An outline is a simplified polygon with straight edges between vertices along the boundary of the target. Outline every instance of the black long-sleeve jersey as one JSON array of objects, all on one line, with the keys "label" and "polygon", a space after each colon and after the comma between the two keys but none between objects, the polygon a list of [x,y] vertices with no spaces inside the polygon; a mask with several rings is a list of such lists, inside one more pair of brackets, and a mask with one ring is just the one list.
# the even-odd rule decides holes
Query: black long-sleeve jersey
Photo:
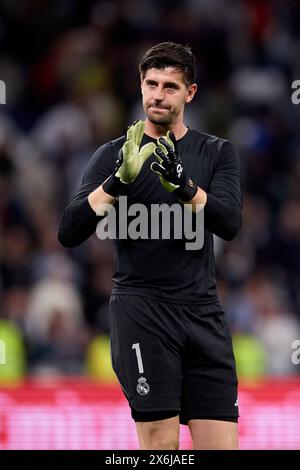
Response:
[{"label": "black long-sleeve jersey", "polygon": [[[201,188],[207,192],[207,202],[204,208],[204,244],[200,250],[186,250],[185,240],[171,239],[115,239],[116,258],[112,293],[141,295],[178,304],[195,304],[202,306],[204,313],[222,309],[217,296],[213,242],[213,234],[230,241],[240,229],[241,221],[240,163],[238,154],[230,142],[217,137],[189,129],[185,135],[177,141],[177,150],[181,156],[186,174]],[[89,161],[83,177],[81,187],[61,216],[58,239],[66,247],[73,247],[79,245],[94,233],[100,220],[89,204],[88,195],[101,185],[114,170],[118,152],[125,140],[123,136],[100,147]],[[152,204],[174,204],[177,200],[175,195],[166,191],[161,184],[158,176],[151,171],[150,166],[155,159],[154,155],[147,160],[135,181],[126,186],[127,204],[142,203],[149,207]],[[141,145],[155,140],[145,134]],[[118,200],[114,206],[118,213]]]}]

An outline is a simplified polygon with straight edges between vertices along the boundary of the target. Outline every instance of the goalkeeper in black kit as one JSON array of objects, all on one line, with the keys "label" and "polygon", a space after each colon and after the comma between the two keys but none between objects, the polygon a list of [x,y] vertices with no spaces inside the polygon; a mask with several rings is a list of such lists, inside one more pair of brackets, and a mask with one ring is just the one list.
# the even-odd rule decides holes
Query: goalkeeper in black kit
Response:
[{"label": "goalkeeper in black kit", "polygon": [[110,340],[113,367],[129,404],[136,427],[141,449],[179,449],[179,423],[189,425],[194,449],[238,449],[238,423],[237,379],[231,337],[224,311],[217,295],[213,243],[213,234],[230,241],[237,233],[241,224],[240,164],[237,152],[229,141],[188,128],[184,123],[184,108],[193,98],[197,90],[194,55],[189,47],[171,42],[164,42],[156,45],[146,52],[139,66],[145,121],[136,122],[128,128],[126,135],[101,146],[89,161],[79,190],[61,216],[58,238],[65,247],[77,246],[95,233],[98,223],[106,217],[101,208],[108,206],[119,212],[121,197],[126,197],[128,207],[138,203],[149,209],[153,204],[164,204],[165,208],[177,204],[192,214],[192,219],[201,213],[204,220],[204,238],[200,250],[187,249],[185,237],[161,237],[146,238],[115,237],[116,261],[110,305]]}]

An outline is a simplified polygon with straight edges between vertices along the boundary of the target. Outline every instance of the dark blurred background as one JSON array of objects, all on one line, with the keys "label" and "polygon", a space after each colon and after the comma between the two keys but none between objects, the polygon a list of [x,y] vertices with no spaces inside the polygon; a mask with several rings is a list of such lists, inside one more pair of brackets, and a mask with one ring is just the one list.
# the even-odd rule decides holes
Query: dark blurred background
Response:
[{"label": "dark blurred background", "polygon": [[166,40],[190,44],[197,58],[199,91],[195,100],[186,110],[186,125],[231,140],[239,149],[242,165],[243,205],[243,227],[232,243],[215,238],[219,291],[231,326],[239,375],[244,380],[267,376],[299,375],[300,367],[291,362],[292,342],[300,338],[300,106],[294,105],[291,99],[293,80],[300,79],[300,3],[287,0],[119,0],[114,1],[74,0],[0,0],[0,79],[6,83],[6,104],[0,105],[0,339],[6,343],[7,367],[0,367],[0,382],[11,381],[30,376],[65,376],[84,375],[104,381],[115,381],[109,361],[108,324],[108,304],[113,266],[113,250],[110,242],[100,241],[94,236],[81,246],[70,250],[62,248],[57,241],[58,217],[78,188],[84,168],[94,151],[102,144],[123,134],[125,127],[137,118],[142,118],[138,63],[144,52],[155,43]]}]

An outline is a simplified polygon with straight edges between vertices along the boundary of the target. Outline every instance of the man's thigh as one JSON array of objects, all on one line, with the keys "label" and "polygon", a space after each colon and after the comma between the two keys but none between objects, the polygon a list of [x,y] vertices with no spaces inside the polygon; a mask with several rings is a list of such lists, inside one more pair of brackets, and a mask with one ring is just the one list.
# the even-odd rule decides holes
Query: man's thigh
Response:
[{"label": "man's thigh", "polygon": [[188,322],[189,339],[186,348],[185,359],[183,365],[183,382],[180,419],[183,424],[187,424],[189,420],[213,420],[212,427],[217,426],[216,421],[229,422],[229,428],[235,428],[238,418],[237,385],[238,387],[231,337],[227,322],[223,312],[216,312],[204,315],[199,314],[196,309],[192,309],[187,316]]},{"label": "man's thigh", "polygon": [[132,410],[132,415],[135,421],[151,421],[163,419],[161,412],[167,412],[166,417],[174,416],[179,413],[180,405],[182,371],[181,369],[183,344],[185,340],[181,322],[178,318],[177,312],[169,304],[165,304],[143,297],[131,295],[113,295],[110,302],[110,328],[112,361],[113,367]]}]

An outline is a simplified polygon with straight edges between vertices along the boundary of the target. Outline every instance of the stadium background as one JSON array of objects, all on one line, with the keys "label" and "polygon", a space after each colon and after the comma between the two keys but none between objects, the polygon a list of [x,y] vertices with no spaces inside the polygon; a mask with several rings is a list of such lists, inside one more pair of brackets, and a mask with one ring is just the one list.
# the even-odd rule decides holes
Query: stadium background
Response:
[{"label": "stadium background", "polygon": [[[187,110],[186,122],[189,126],[232,140],[239,149],[242,163],[243,205],[243,227],[233,242],[215,239],[219,291],[231,326],[240,381],[241,448],[300,448],[300,368],[295,341],[300,340],[300,106],[292,103],[292,82],[300,78],[300,2],[277,0],[125,0],[121,1],[65,0],[0,0],[0,79],[6,83],[6,104],[0,104],[0,342],[2,353],[0,364],[0,449],[69,448],[137,448],[134,426],[130,419],[129,412],[109,365],[108,306],[113,265],[112,244],[93,237],[81,246],[71,250],[63,249],[57,241],[58,216],[78,187],[84,167],[97,147],[123,133],[126,126],[142,116],[137,63],[146,49],[163,40],[188,43],[197,57],[199,93]],[[190,445],[187,434],[183,428],[181,441],[182,449]]]}]

